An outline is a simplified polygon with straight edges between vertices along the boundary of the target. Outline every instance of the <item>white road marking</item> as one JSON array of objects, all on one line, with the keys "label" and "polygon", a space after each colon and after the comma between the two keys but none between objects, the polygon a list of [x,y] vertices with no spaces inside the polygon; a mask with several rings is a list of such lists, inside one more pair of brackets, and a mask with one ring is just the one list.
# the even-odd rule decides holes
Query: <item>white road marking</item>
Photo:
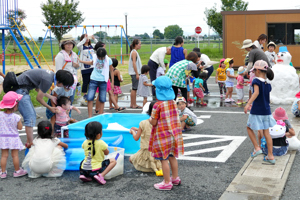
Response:
[{"label": "white road marking", "polygon": [[[232,142],[228,145],[201,149],[188,151],[185,151],[184,155],[179,157],[180,160],[200,161],[215,162],[226,162],[227,160],[241,144],[246,138],[246,136],[231,136],[215,135],[211,135],[189,134],[183,134],[184,145],[185,149],[186,147],[199,146],[206,144],[214,144],[219,142],[230,141]],[[201,154],[210,152],[214,152],[216,151],[221,151],[219,155],[218,156],[213,158],[207,157],[201,157],[191,156],[194,155]],[[190,143],[186,141],[188,140],[195,139],[198,138],[213,138],[213,139],[197,142],[192,142]]]},{"label": "white road marking", "polygon": [[197,118],[199,119],[199,118],[203,119],[207,119],[211,118],[211,115],[201,115]]}]

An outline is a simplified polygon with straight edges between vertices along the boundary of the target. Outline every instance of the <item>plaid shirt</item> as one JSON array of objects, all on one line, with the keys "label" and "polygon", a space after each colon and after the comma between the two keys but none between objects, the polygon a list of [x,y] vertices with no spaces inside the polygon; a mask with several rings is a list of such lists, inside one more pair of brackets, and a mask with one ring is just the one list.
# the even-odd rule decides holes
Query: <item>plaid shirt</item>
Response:
[{"label": "plaid shirt", "polygon": [[153,126],[150,138],[148,151],[152,152],[153,157],[166,159],[170,154],[176,157],[183,155],[184,151],[183,143],[181,126],[180,122],[179,115],[176,104],[174,100],[167,101],[158,101],[153,107],[151,117],[157,120],[157,125]]},{"label": "plaid shirt", "polygon": [[167,76],[171,79],[173,87],[174,86],[180,87],[182,88],[186,88],[186,82],[185,84],[186,75],[186,71],[189,63],[193,63],[191,62],[193,61],[183,60],[176,63],[170,68],[166,74],[166,76]]}]

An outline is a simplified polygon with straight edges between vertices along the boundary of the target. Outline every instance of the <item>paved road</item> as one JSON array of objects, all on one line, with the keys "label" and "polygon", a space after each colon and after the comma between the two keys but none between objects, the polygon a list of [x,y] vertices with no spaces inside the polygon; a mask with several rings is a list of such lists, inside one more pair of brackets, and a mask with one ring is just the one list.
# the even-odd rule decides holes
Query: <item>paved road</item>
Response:
[{"label": "paved road", "polygon": [[[90,183],[82,183],[78,178],[79,174],[78,171],[66,171],[61,178],[47,178],[31,179],[27,177],[15,178],[12,177],[13,167],[11,158],[9,159],[7,167],[9,173],[7,180],[1,180],[0,189],[0,199],[97,199],[101,198],[108,199],[196,199],[218,199],[226,189],[247,160],[253,147],[247,135],[246,128],[246,122],[249,115],[243,114],[243,108],[233,105],[223,103],[218,96],[218,88],[211,77],[208,88],[209,87],[212,94],[204,99],[209,103],[207,107],[192,106],[196,114],[199,118],[200,124],[195,127],[184,135],[186,157],[179,160],[179,174],[182,180],[182,186],[174,186],[172,191],[164,192],[155,190],[152,184],[162,181],[162,177],[157,177],[152,173],[144,173],[136,171],[132,165],[128,162],[128,157],[125,158],[124,175],[108,180],[106,186],[101,186],[94,182]],[[300,171],[299,167],[300,160],[297,156],[282,199],[298,199],[299,195],[298,185],[298,181],[300,177]],[[73,113],[73,117],[79,120],[87,118],[87,111],[86,107],[80,107],[82,114]],[[129,97],[126,95],[120,98],[120,106],[129,106]],[[37,112],[41,117],[38,121],[45,119],[45,108],[37,108]],[[124,113],[136,113],[141,112],[141,110],[127,109]],[[22,161],[24,157],[24,151],[20,151],[20,160]],[[125,94],[129,92],[129,87],[124,87],[123,91]],[[279,105],[272,105],[272,111]],[[286,110],[291,106],[282,105]],[[22,141],[25,142],[25,136],[21,136]],[[104,112],[110,112],[107,108]]]}]

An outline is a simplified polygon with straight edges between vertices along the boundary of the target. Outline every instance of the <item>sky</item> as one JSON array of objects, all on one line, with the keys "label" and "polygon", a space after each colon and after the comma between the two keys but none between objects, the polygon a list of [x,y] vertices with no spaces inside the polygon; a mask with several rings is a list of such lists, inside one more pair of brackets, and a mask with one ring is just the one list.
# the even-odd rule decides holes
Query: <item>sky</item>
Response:
[{"label": "sky", "polygon": [[[128,14],[127,20],[128,30],[128,35],[148,33],[151,37],[154,30],[158,29],[163,33],[166,26],[178,24],[183,30],[185,35],[190,35],[195,34],[195,27],[199,26],[203,29],[201,35],[208,34],[209,28],[205,21],[205,16],[204,12],[206,8],[211,9],[215,3],[220,11],[221,4],[221,0],[192,0],[188,1],[176,0],[153,0],[149,1],[141,0],[111,0],[107,1],[99,0],[79,0],[79,10],[83,12],[84,20],[82,25],[124,25],[125,28],[125,13]],[[33,38],[44,37],[46,28],[42,21],[44,19],[40,6],[42,2],[46,3],[46,0],[19,0],[19,8],[25,10],[27,17],[24,22]],[[248,10],[271,10],[294,9],[300,9],[300,2],[296,0],[285,0],[284,2],[279,0],[249,0]],[[109,36],[120,35],[120,28],[109,28],[109,31],[102,27],[101,31],[107,31]],[[73,29],[69,32],[75,37],[82,34],[82,28]],[[87,29],[88,34],[91,34],[100,31],[100,27]],[[213,34],[213,30],[210,28],[210,34]]]}]

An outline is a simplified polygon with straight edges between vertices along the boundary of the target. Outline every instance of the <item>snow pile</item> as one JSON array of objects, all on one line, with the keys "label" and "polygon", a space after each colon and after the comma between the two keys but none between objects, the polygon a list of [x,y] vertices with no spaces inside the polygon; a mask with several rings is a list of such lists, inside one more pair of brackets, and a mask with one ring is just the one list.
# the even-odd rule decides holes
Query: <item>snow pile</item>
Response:
[{"label": "snow pile", "polygon": [[295,98],[295,96],[299,91],[299,78],[296,72],[295,68],[287,64],[277,64],[272,67],[272,69],[274,73],[274,78],[271,82],[272,87],[271,96],[271,102],[274,104],[292,104]]}]

